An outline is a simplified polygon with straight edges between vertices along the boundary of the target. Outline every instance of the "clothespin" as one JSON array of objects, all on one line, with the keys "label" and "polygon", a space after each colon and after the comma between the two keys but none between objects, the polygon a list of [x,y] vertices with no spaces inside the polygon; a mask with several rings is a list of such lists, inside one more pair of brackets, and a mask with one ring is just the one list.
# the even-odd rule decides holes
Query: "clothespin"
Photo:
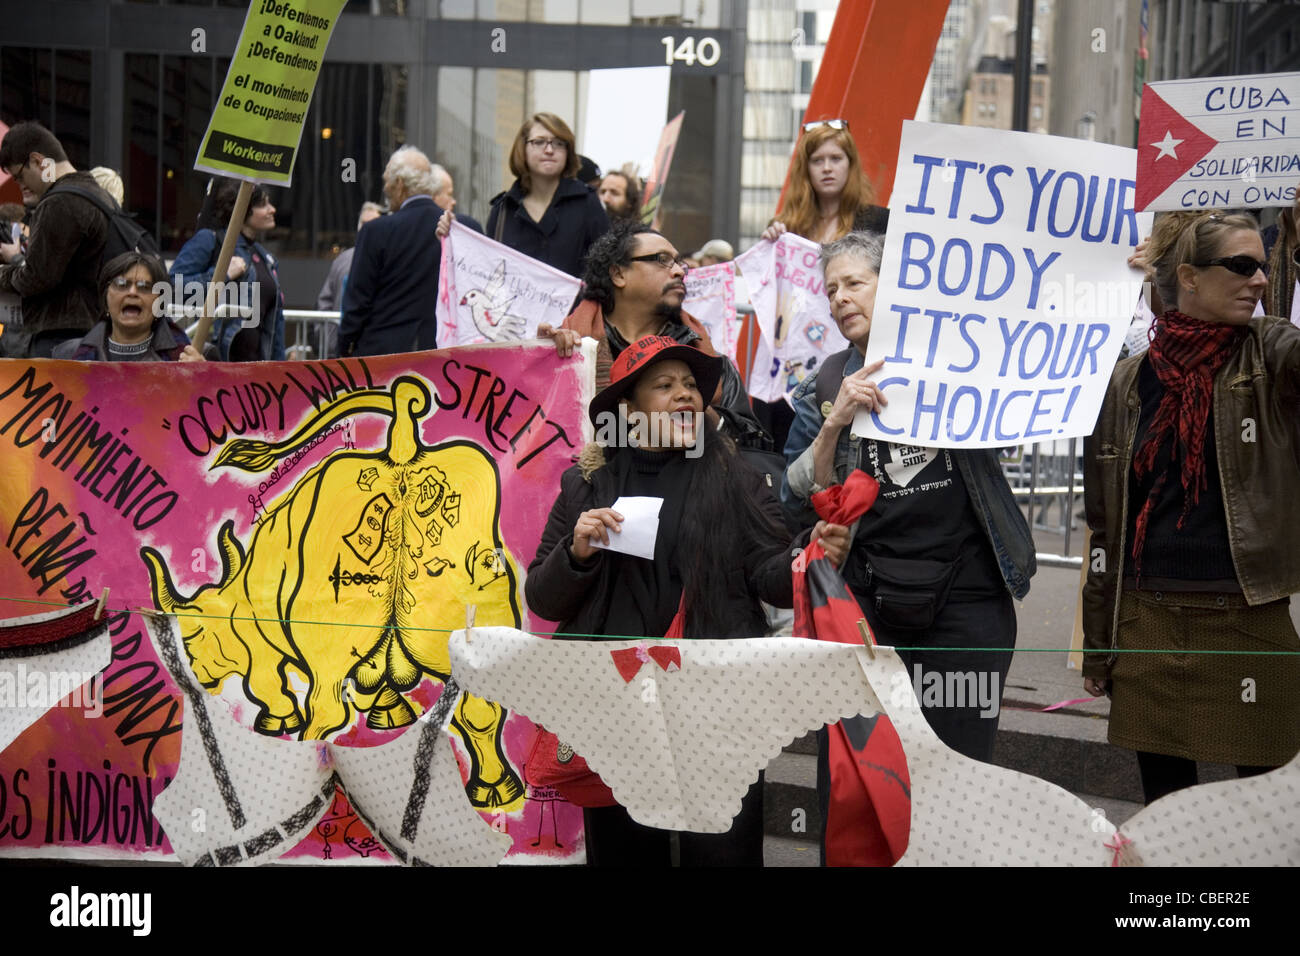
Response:
[{"label": "clothespin", "polygon": [[868,651],[869,658],[873,660],[876,659],[874,638],[864,618],[861,618],[857,623],[861,638]]},{"label": "clothespin", "polygon": [[472,633],[476,617],[477,605],[471,604],[466,606],[466,620],[465,631],[466,643],[472,643]]},{"label": "clothespin", "polygon": [[166,616],[163,612],[158,609],[149,607],[138,607],[132,610],[138,614],[155,619],[159,619]]},{"label": "clothespin", "polygon": [[99,621],[103,613],[110,590],[108,587],[104,587],[96,604],[93,621]]}]

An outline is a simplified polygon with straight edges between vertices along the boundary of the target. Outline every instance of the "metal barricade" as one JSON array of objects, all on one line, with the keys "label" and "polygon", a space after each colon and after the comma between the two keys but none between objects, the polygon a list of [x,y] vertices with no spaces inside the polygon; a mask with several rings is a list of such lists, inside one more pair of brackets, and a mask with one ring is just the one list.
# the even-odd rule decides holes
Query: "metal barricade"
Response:
[{"label": "metal barricade", "polygon": [[1072,533],[1077,527],[1076,510],[1081,504],[1083,482],[1082,465],[1082,444],[1079,438],[1056,440],[1017,447],[1001,457],[1003,470],[1014,495],[1026,508],[1026,518],[1032,532],[1041,531],[1058,534],[1062,537],[1061,553],[1039,552],[1037,556],[1039,565],[1074,568],[1082,567],[1082,558],[1070,555]]}]

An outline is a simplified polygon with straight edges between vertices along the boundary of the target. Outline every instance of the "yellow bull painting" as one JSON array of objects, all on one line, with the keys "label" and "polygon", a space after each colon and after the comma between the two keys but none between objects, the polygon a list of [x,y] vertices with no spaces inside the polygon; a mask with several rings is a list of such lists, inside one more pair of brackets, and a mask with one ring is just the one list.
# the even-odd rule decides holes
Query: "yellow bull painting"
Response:
[{"label": "yellow bull painting", "polygon": [[[281,444],[240,439],[224,448],[213,465],[262,472],[343,417],[372,411],[391,417],[386,446],[378,452],[334,451],[277,498],[254,528],[246,550],[227,521],[218,532],[222,577],[186,598],[177,593],[164,557],[150,547],[141,550],[158,608],[178,616],[194,672],[205,686],[216,691],[232,674],[240,676],[246,696],[259,706],[255,729],[270,735],[294,734],[303,739],[322,739],[351,725],[360,710],[371,728],[397,728],[415,721],[416,713],[406,694],[428,676],[444,681],[449,677],[448,632],[464,625],[466,605],[476,605],[478,623],[520,626],[517,567],[499,535],[500,483],[495,461],[478,446],[462,440],[424,447],[419,437],[419,420],[431,410],[430,391],[421,380],[402,376],[387,390],[359,391],[319,409]],[[468,792],[474,805],[511,810],[523,800],[523,785],[505,757],[502,742],[504,714],[499,705],[465,695],[451,721],[472,756]],[[308,687],[302,703],[289,685],[289,673],[296,670]]]}]

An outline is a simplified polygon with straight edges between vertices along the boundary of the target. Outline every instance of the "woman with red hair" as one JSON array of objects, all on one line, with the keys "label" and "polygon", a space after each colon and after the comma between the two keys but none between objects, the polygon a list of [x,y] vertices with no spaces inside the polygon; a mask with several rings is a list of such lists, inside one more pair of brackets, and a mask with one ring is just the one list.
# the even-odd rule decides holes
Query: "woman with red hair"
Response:
[{"label": "woman with red hair", "polygon": [[822,244],[841,238],[851,231],[866,231],[883,235],[888,219],[888,210],[874,204],[874,189],[863,171],[858,152],[845,120],[824,120],[804,124],[803,134],[796,147],[787,190],[774,221],[762,236],[772,240],[787,231]]}]

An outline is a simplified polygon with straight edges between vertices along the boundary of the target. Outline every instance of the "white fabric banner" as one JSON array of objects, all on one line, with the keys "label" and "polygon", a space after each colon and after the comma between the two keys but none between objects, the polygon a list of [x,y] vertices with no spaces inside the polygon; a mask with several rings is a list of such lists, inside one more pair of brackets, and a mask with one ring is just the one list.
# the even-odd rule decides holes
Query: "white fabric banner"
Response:
[{"label": "white fabric banner", "polygon": [[924,447],[998,447],[1090,435],[1142,287],[1142,272],[1127,265],[1127,257],[1151,228],[1151,213],[1134,213],[1135,150],[1052,136],[905,121],[888,231],[865,362],[885,361],[875,380],[890,404],[881,412],[859,412],[853,434]]},{"label": "white fabric banner", "polygon": [[735,265],[731,262],[724,262],[689,270],[685,278],[687,292],[682,309],[705,325],[715,350],[735,361],[739,329],[736,308],[735,281]]},{"label": "white fabric banner", "polygon": [[775,243],[763,240],[734,260],[745,277],[760,333],[747,391],[755,398],[770,402],[787,399],[803,379],[817,368],[824,359],[848,346],[831,316],[818,260],[820,247],[815,243],[787,232],[781,235]]},{"label": "white fabric banner", "polygon": [[582,285],[580,280],[453,222],[449,236],[443,240],[436,311],[439,347],[535,338],[539,324],[561,325]]}]

